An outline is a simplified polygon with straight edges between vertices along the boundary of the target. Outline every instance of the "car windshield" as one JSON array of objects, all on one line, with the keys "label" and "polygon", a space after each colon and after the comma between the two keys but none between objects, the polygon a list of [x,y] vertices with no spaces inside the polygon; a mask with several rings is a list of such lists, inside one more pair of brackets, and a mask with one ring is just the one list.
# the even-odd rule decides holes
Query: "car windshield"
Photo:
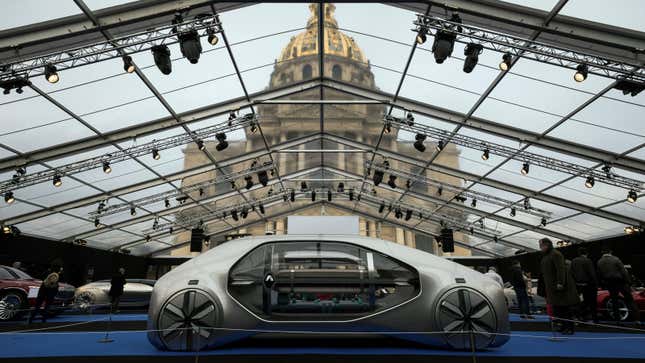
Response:
[{"label": "car windshield", "polygon": [[21,270],[10,267],[4,267],[6,270],[16,278],[19,279],[35,279],[29,275]]}]

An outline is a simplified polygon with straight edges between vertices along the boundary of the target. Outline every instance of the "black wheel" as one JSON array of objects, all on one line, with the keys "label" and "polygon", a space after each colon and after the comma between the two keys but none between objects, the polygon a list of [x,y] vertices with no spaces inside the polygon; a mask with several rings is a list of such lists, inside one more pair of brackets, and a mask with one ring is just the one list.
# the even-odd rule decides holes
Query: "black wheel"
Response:
[{"label": "black wheel", "polygon": [[454,349],[469,349],[473,346],[477,349],[481,349],[486,347],[492,342],[495,337],[493,334],[497,331],[497,318],[492,305],[482,294],[472,289],[466,288],[458,288],[446,292],[439,300],[436,310],[435,316],[439,329],[446,333],[443,336],[446,343]]},{"label": "black wheel", "polygon": [[205,348],[213,342],[217,332],[214,328],[218,326],[220,310],[219,304],[203,291],[194,289],[181,291],[169,298],[163,306],[159,314],[158,326],[160,339],[168,350],[178,350],[197,351]]},{"label": "black wheel", "polygon": [[18,318],[23,315],[26,311],[27,305],[27,301],[26,297],[22,294],[18,292],[8,292],[1,295],[0,300],[0,321],[5,321]]},{"label": "black wheel", "polygon": [[[625,299],[620,298],[614,299],[608,298],[605,303],[605,307],[608,318],[613,321],[627,321],[630,315],[630,311],[627,305],[624,300]],[[617,317],[614,309],[614,304],[616,304],[617,310]]]}]

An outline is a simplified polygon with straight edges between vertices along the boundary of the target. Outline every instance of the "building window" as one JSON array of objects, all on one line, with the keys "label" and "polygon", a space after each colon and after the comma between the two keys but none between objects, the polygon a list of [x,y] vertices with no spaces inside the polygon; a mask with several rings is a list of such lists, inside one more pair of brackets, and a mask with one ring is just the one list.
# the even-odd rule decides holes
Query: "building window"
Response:
[{"label": "building window", "polygon": [[303,66],[302,73],[302,79],[305,80],[312,78],[312,69],[311,65],[307,64]]},{"label": "building window", "polygon": [[338,65],[334,65],[332,68],[332,78],[335,79],[339,80],[342,79],[342,70],[340,66]]}]

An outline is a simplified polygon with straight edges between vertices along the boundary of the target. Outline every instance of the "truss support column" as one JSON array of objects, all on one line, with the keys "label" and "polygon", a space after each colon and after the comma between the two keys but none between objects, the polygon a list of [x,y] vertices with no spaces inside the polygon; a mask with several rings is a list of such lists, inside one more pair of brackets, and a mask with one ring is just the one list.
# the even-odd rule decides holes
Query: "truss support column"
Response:
[{"label": "truss support column", "polygon": [[367,236],[368,234],[368,228],[367,221],[363,218],[359,218],[359,234],[362,236]]},{"label": "truss support column", "polygon": [[275,234],[277,235],[281,235],[285,234],[285,220],[281,218],[281,219],[276,220],[275,224],[276,224],[275,230]]},{"label": "truss support column", "polygon": [[412,248],[416,248],[415,237],[413,232],[408,230],[406,230],[405,233],[405,245]]},{"label": "truss support column", "polygon": [[395,227],[395,239],[396,243],[403,245],[405,245],[405,231],[400,227]]},{"label": "truss support column", "polygon": [[368,221],[368,233],[369,237],[373,237],[376,238],[377,236],[377,232],[376,227],[377,229],[376,222],[374,221]]}]

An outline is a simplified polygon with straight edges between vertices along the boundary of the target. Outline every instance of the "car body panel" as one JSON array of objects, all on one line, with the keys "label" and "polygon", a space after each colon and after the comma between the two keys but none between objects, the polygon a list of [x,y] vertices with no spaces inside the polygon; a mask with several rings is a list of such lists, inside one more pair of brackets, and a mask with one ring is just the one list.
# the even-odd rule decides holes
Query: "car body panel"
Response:
[{"label": "car body panel", "polygon": [[[109,280],[99,280],[84,285],[77,288],[75,294],[75,300],[80,309],[84,310],[92,308],[99,308],[109,306],[111,300],[109,294],[111,284]],[[148,307],[155,282],[155,280],[139,279],[126,279],[126,283],[124,286],[124,291],[119,303],[119,307],[137,307],[144,308]]]},{"label": "car body panel", "polygon": [[[447,305],[446,300],[464,296],[479,302],[489,316],[493,318],[494,334],[487,337],[485,343],[479,344],[480,335],[476,337],[478,346],[498,346],[507,342],[510,325],[503,291],[497,284],[472,269],[422,251],[379,239],[354,236],[285,235],[242,238],[220,245],[180,265],[162,277],[155,286],[150,303],[148,323],[149,329],[158,330],[165,322],[167,308],[177,310],[177,314],[185,314],[173,305],[182,294],[196,300],[209,299],[209,313],[204,317],[213,325],[214,337],[208,335],[207,341],[197,343],[201,349],[214,347],[258,330],[336,331],[357,331],[396,332],[396,337],[416,340],[436,346],[447,347],[452,346],[443,335],[422,333],[443,331],[440,322],[444,315],[436,313]],[[229,292],[229,272],[233,266],[250,252],[265,244],[303,242],[339,243],[350,245],[380,254],[414,268],[418,274],[420,289],[419,295],[400,304],[374,313],[341,320],[332,316],[326,320],[314,320],[274,321],[259,316],[234,298]],[[193,350],[168,346],[158,332],[148,333],[149,340],[160,349]]]},{"label": "car body panel", "polygon": [[[605,290],[599,290],[597,297],[597,308],[600,315],[610,319],[615,320],[609,316],[609,313],[607,309],[607,304],[610,298],[609,291]],[[641,312],[645,311],[645,289],[641,288],[637,288],[632,291],[632,296],[637,306]],[[629,308],[623,304],[619,304],[619,309],[623,310],[620,320],[628,320],[632,318],[629,312]],[[643,313],[641,313],[641,317],[643,317]],[[622,293],[620,296],[622,297]]]}]

